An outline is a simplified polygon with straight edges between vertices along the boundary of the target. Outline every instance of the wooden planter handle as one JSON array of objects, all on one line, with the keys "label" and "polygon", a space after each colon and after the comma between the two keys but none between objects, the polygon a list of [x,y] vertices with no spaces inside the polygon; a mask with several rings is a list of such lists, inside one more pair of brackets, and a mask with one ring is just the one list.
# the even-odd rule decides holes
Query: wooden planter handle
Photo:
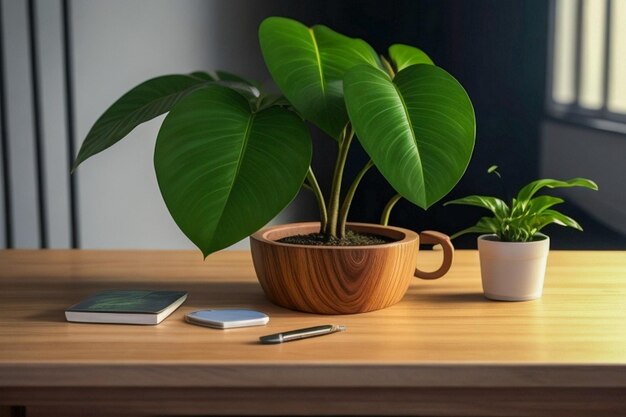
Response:
[{"label": "wooden planter handle", "polygon": [[434,245],[439,244],[443,249],[443,259],[440,268],[435,271],[429,272],[423,271],[417,268],[416,267],[414,275],[420,279],[431,280],[440,278],[447,273],[451,266],[453,259],[454,251],[454,247],[451,242],[449,236],[439,232],[433,231],[423,231],[419,233],[420,239],[420,244],[432,244]]}]

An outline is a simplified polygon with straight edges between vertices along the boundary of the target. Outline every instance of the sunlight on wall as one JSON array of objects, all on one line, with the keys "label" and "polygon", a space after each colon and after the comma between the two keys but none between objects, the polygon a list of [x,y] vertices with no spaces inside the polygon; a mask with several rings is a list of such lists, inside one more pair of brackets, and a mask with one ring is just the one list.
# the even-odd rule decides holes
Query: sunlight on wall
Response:
[{"label": "sunlight on wall", "polygon": [[576,3],[571,1],[561,1],[556,2],[555,24],[554,59],[554,79],[552,95],[555,102],[566,104],[574,103],[575,98],[575,81],[574,76],[575,58],[576,14]]},{"label": "sunlight on wall", "polygon": [[583,177],[591,178],[599,184],[600,190],[592,195],[580,194],[573,190],[565,190],[562,194],[606,226],[626,236],[626,195],[623,190],[626,177],[623,161],[626,149],[626,0],[554,0],[553,41],[552,45],[553,55],[550,94],[547,110],[554,117],[545,121],[542,127],[541,158],[541,176],[557,178]]},{"label": "sunlight on wall", "polygon": [[610,36],[612,40],[610,52],[611,60],[609,70],[608,109],[613,112],[626,113],[626,0],[613,0],[611,10],[611,18],[618,24],[613,24]]},{"label": "sunlight on wall", "polygon": [[578,107],[590,111],[600,110],[620,114],[626,114],[626,0],[555,0],[554,26],[552,99],[555,104]]},{"label": "sunlight on wall", "polygon": [[579,104],[583,107],[590,109],[600,109],[603,104],[604,52],[604,38],[606,22],[606,0],[586,0],[583,2],[582,17],[582,38],[580,86],[580,93]]}]

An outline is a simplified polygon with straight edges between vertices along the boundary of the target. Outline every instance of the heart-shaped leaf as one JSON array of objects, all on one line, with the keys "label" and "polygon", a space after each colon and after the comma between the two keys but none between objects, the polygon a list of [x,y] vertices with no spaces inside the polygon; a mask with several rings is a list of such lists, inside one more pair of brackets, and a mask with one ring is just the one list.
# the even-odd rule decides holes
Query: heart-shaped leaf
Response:
[{"label": "heart-shaped leaf", "polygon": [[259,30],[260,45],[267,66],[274,80],[282,92],[303,117],[319,127],[331,136],[337,139],[348,122],[348,118],[343,97],[343,77],[346,71],[356,65],[363,64],[380,67],[380,61],[374,50],[363,40],[350,38],[333,31],[325,26],[316,26],[309,28],[294,20],[278,17],[272,17],[263,21]]},{"label": "heart-shaped leaf", "polygon": [[418,48],[412,46],[400,44],[394,44],[389,49],[389,55],[396,68],[397,73],[398,72],[411,65],[424,64],[435,65],[428,55]]},{"label": "heart-shaped leaf", "polygon": [[433,65],[413,65],[399,72],[392,81],[386,73],[370,66],[360,65],[347,72],[344,81],[345,99],[350,118],[359,140],[379,170],[399,194],[415,204],[426,209],[447,194],[461,178],[469,162],[474,147],[475,131],[475,119],[471,101],[462,86],[444,70]]},{"label": "heart-shaped leaf", "polygon": [[115,144],[133,130],[138,125],[169,111],[172,107],[188,94],[210,81],[202,78],[197,72],[196,75],[167,75],[151,79],[135,87],[125,94],[106,110],[89,131],[74,162],[72,170],[73,172],[83,161]]},{"label": "heart-shaped leaf", "polygon": [[189,239],[200,248],[205,256],[230,245],[255,232],[277,215],[296,195],[305,179],[311,158],[311,139],[306,125],[297,115],[282,107],[274,106],[253,113],[248,102],[240,93],[219,85],[210,85],[187,96],[166,117],[157,139],[154,160],[158,183],[167,206],[176,223]]}]

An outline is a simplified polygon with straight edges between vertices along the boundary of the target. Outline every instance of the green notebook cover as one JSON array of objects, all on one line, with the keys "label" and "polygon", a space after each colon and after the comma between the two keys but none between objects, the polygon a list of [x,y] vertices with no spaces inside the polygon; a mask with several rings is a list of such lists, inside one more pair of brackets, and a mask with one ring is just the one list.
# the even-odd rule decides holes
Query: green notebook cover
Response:
[{"label": "green notebook cover", "polygon": [[167,308],[172,304],[187,294],[185,291],[157,291],[135,290],[108,290],[96,294],[67,309],[70,312],[132,313],[151,314],[157,314]]}]

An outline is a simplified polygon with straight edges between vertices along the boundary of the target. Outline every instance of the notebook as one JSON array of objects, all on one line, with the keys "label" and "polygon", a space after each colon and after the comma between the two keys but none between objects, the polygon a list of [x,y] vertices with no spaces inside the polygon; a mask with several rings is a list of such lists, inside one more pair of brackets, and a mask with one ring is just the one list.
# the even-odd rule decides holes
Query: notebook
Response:
[{"label": "notebook", "polygon": [[137,324],[154,325],[158,324],[175,311],[187,299],[187,292],[181,291],[157,291],[135,290],[108,290],[96,294],[70,307],[65,311],[66,319],[71,322],[131,324]]}]

